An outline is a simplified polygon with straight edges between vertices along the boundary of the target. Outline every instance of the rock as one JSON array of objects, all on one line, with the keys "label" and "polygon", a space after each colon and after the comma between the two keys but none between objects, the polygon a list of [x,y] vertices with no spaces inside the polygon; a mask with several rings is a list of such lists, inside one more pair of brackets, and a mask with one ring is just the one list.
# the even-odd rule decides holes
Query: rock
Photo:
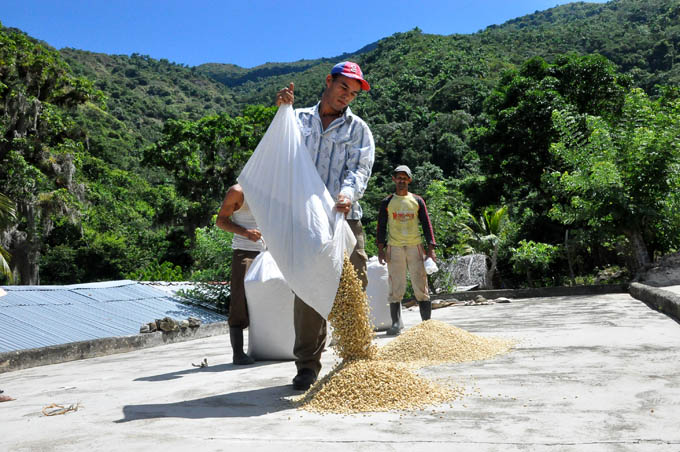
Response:
[{"label": "rock", "polygon": [[495,303],[511,303],[511,300],[507,298],[503,297],[499,297],[494,300]]},{"label": "rock", "polygon": [[148,324],[145,324],[140,327],[139,333],[150,333],[151,331]]},{"label": "rock", "polygon": [[487,257],[482,254],[474,254],[472,255],[456,256],[438,261],[439,268],[439,272],[432,275],[431,280],[433,293],[437,293],[455,291],[462,287],[470,287],[485,286],[487,267]]},{"label": "rock", "polygon": [[181,320],[179,323],[179,327],[183,330],[188,328],[189,327],[189,323],[188,320]]},{"label": "rock", "polygon": [[154,321],[155,322],[150,322],[146,325],[149,327],[149,332],[154,332],[158,330],[158,327],[156,322]]},{"label": "rock", "polygon": [[663,256],[657,260],[647,268],[643,270],[637,275],[636,280],[649,286],[658,287],[680,285],[680,253],[675,253]]},{"label": "rock", "polygon": [[160,320],[160,324],[159,326],[161,331],[165,332],[169,332],[176,331],[180,328],[177,322],[173,319],[169,317],[164,318]]},{"label": "rock", "polygon": [[208,367],[208,365],[207,358],[204,358],[203,361],[198,364],[191,363],[193,367],[197,367],[201,368]]},{"label": "rock", "polygon": [[194,317],[190,317],[187,319],[190,328],[196,328],[200,327],[201,323],[202,323],[200,319]]},{"label": "rock", "polygon": [[626,279],[628,274],[627,270],[616,267],[609,267],[599,271],[595,279],[595,284],[609,284]]}]

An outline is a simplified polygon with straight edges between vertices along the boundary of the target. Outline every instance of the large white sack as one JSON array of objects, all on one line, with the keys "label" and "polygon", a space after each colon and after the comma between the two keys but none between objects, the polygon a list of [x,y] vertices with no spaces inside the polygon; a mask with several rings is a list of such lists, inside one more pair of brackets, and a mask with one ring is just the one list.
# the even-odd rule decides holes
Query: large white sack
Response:
[{"label": "large white sack", "polygon": [[[379,263],[377,256],[372,256],[367,263],[367,272],[368,284],[366,288],[366,293],[369,300],[370,312],[370,317],[376,331],[384,331],[391,327],[391,317],[389,303],[389,278],[387,266]],[[400,326],[403,327],[403,322],[400,316]]]},{"label": "large white sack", "polygon": [[284,360],[295,359],[293,352],[295,337],[293,318],[294,295],[288,286],[269,252],[265,251],[261,253],[254,259],[249,268],[244,280],[250,322],[248,330],[248,354],[256,360]]},{"label": "large white sack", "polygon": [[270,251],[291,290],[326,319],[332,307],[342,271],[344,250],[351,254],[356,241],[342,214],[333,209],[335,204],[319,175],[305,146],[291,105],[282,105],[256,149],[239,176],[238,181]]}]

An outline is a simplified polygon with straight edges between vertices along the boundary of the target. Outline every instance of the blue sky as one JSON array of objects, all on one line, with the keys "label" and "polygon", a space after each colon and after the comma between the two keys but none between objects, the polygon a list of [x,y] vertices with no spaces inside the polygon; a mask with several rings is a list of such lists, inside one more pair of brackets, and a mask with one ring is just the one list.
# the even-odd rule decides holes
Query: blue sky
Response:
[{"label": "blue sky", "polygon": [[390,0],[344,2],[340,1],[298,0],[281,1],[269,0],[214,1],[136,0],[0,0],[0,22],[7,27],[16,27],[57,48],[69,47],[110,54],[126,54],[137,53],[192,66],[211,62],[236,64],[243,67],[251,67],[270,62],[285,62],[334,56],[353,51],[387,36],[419,27],[423,32],[436,34],[473,33],[487,26],[569,2],[565,0]]}]

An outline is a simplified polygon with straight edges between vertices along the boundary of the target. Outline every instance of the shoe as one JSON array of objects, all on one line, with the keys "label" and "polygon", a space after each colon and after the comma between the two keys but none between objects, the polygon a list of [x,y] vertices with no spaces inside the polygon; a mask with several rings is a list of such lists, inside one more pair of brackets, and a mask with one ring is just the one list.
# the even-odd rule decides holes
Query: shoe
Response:
[{"label": "shoe", "polygon": [[431,317],[432,304],[431,301],[422,301],[420,302],[419,303],[419,308],[422,322],[430,319]]},{"label": "shoe", "polygon": [[293,379],[293,388],[297,390],[305,390],[309,389],[312,384],[316,381],[316,373],[312,369],[304,368],[299,370],[297,374]]},{"label": "shoe", "polygon": [[401,330],[400,326],[401,310],[401,303],[390,303],[390,312],[392,323],[391,327],[386,331],[386,335],[390,336],[394,336],[399,335]]},{"label": "shoe", "polygon": [[243,329],[240,328],[230,327],[229,331],[230,333],[230,339],[233,352],[233,361],[232,361],[234,365],[247,365],[254,364],[254,359],[247,355],[243,350]]},{"label": "shoe", "polygon": [[232,363],[235,365],[250,365],[255,363],[255,360],[251,357],[245,353],[237,354],[235,353],[233,357]]}]

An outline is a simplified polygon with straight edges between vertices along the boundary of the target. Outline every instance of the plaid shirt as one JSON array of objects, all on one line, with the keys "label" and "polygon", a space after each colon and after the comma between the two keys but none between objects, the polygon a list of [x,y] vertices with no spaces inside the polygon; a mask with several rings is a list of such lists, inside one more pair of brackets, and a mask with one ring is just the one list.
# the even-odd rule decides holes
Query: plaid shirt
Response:
[{"label": "plaid shirt", "polygon": [[295,109],[295,112],[304,142],[321,178],[332,197],[336,199],[340,193],[352,200],[352,205],[346,219],[357,220],[362,218],[362,210],[358,201],[364,194],[370,177],[375,156],[375,146],[372,134],[367,124],[347,107],[343,115],[335,120],[324,131],[318,110],[319,104],[312,107]]}]

